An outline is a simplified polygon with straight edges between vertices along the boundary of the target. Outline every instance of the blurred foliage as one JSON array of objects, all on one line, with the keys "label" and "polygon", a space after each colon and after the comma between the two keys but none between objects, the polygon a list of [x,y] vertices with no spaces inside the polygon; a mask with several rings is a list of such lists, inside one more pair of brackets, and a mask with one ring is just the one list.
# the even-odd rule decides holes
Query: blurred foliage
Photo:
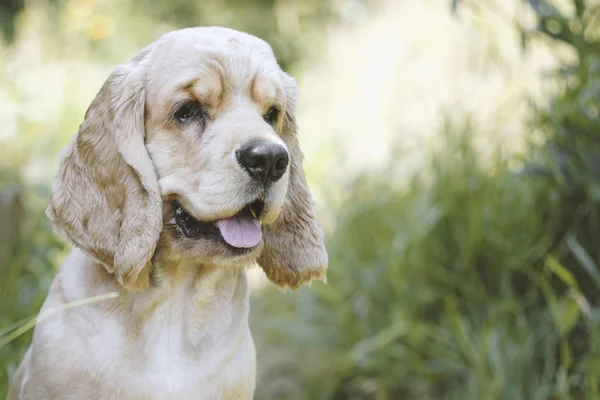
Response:
[{"label": "blurred foliage", "polygon": [[[0,170],[0,233],[0,339],[20,325],[24,318],[32,317],[38,312],[47,294],[47,290],[54,275],[54,266],[60,251],[65,246],[53,233],[49,222],[44,214],[48,194],[47,187],[27,187],[20,181],[19,176],[8,170]],[[31,331],[13,341],[7,346],[0,346],[0,397],[3,398],[8,387],[9,379],[16,369],[31,339]]]},{"label": "blurred foliage", "polygon": [[600,91],[599,4],[580,0],[559,4],[530,0],[537,19],[536,30],[523,29],[524,45],[535,36],[555,46],[569,46],[575,56],[551,77],[561,85],[549,108],[533,106],[532,124],[546,136],[543,146],[532,147],[529,161],[521,172],[514,173],[512,160],[497,152],[492,163],[483,163],[472,141],[480,134],[468,126],[445,125],[438,151],[414,179],[409,190],[398,188],[388,179],[401,162],[355,179],[338,214],[335,231],[328,239],[330,266],[327,286],[316,284],[291,295],[272,291],[253,299],[252,324],[258,350],[260,368],[257,398],[266,399],[600,399],[600,157]]},{"label": "blurred foliage", "polygon": [[4,36],[9,40],[13,38],[15,31],[15,20],[16,16],[19,12],[24,6],[24,0],[5,0],[0,2],[0,28]]},{"label": "blurred foliage", "polygon": [[[445,148],[420,177],[416,177],[409,191],[397,191],[384,179],[370,175],[359,178],[349,189],[353,200],[344,205],[338,217],[336,233],[329,238],[330,266],[327,286],[317,285],[286,296],[276,292],[256,298],[253,305],[253,332],[258,344],[259,364],[262,368],[257,398],[408,399],[526,399],[575,398],[578,389],[597,394],[600,353],[591,346],[599,340],[598,312],[591,300],[597,297],[600,282],[593,280],[599,271],[582,243],[599,239],[598,231],[570,232],[568,237],[556,209],[568,214],[561,190],[535,178],[511,175],[503,162],[497,161],[495,173],[486,172],[478,163],[477,154],[471,146],[468,128],[446,139]],[[589,271],[580,261],[588,262]],[[571,248],[580,253],[577,259]]]}]

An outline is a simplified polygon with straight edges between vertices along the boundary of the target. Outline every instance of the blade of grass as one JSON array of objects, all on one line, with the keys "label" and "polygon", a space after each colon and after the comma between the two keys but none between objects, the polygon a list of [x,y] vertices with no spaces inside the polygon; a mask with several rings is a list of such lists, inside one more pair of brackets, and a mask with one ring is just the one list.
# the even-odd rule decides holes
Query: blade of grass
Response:
[{"label": "blade of grass", "polygon": [[575,289],[580,289],[573,274],[566,268],[555,258],[551,256],[548,256],[545,262],[546,266],[556,275],[568,286]]},{"label": "blade of grass", "polygon": [[572,233],[567,235],[566,242],[569,248],[586,271],[594,281],[597,287],[600,289],[600,272],[596,264],[587,252],[581,245]]},{"label": "blade of grass", "polygon": [[116,298],[119,294],[116,292],[111,292],[106,294],[89,297],[65,304],[63,306],[51,308],[36,316],[29,319],[19,327],[8,334],[0,338],[0,348],[1,348],[31,329],[39,322],[49,317],[58,311],[66,310],[104,300]]}]

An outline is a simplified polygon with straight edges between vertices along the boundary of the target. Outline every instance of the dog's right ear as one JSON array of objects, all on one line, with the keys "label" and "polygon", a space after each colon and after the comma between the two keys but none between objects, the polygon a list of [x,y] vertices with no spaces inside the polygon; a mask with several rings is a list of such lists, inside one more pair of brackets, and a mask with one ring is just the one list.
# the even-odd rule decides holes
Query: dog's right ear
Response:
[{"label": "dog's right ear", "polygon": [[59,170],[53,185],[49,205],[46,212],[58,232],[68,240],[105,266],[127,290],[142,290],[148,286],[150,262],[162,228],[162,203],[156,173],[144,145],[145,131],[145,90],[146,62],[152,51],[152,44],[138,54],[133,60],[116,68],[106,81],[87,111],[83,122],[61,157]]}]

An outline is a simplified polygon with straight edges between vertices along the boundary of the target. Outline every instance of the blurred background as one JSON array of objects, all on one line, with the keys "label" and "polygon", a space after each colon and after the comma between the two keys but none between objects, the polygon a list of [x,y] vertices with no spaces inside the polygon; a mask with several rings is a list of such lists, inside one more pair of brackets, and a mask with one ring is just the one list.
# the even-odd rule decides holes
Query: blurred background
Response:
[{"label": "blurred background", "polygon": [[168,30],[195,25],[224,25],[257,35],[271,43],[283,68],[296,77],[300,86],[299,123],[307,176],[317,199],[319,220],[326,232],[330,261],[327,285],[315,283],[294,293],[277,290],[257,271],[252,271],[251,323],[258,352],[258,399],[554,399],[600,399],[600,0],[98,0],[1,0],[0,5],[0,386],[1,399],[32,335],[19,327],[38,312],[67,247],[52,231],[44,214],[49,188],[57,168],[57,156],[83,119],[85,110],[112,69]]}]

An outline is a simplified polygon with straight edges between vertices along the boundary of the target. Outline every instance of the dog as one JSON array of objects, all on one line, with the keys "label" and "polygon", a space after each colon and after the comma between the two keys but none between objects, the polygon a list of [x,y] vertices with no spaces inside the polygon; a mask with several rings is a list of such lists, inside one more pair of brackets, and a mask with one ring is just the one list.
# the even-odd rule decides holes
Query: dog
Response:
[{"label": "dog", "polygon": [[[56,231],[74,246],[54,279],[33,334],[33,340],[15,376],[9,399],[53,400],[74,399],[196,399],[225,400],[254,398],[256,368],[256,353],[248,322],[249,298],[246,268],[258,264],[273,283],[292,290],[312,280],[326,280],[327,256],[322,232],[314,216],[314,203],[305,179],[296,129],[295,110],[297,87],[294,79],[281,70],[269,45],[259,38],[226,28],[204,27],[170,31],[112,72],[91,104],[77,133],[63,152],[46,211]],[[84,300],[110,295],[99,302]]]}]

